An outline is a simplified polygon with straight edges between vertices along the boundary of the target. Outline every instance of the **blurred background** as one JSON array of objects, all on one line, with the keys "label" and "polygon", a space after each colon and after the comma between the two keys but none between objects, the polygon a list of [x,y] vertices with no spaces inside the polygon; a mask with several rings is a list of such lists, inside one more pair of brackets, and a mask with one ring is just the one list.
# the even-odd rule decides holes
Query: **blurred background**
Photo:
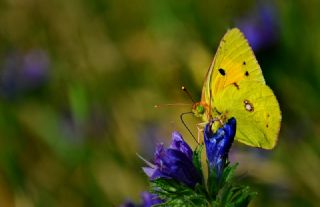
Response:
[{"label": "blurred background", "polygon": [[[319,206],[320,196],[320,112],[319,108],[320,94],[320,2],[299,0],[290,2],[280,1],[231,1],[107,0],[57,0],[51,1],[29,0],[0,0],[0,206],[8,207],[77,206],[117,206],[128,198],[138,202],[140,193],[148,188],[147,179],[140,168],[145,164],[136,156],[136,152],[151,160],[156,142],[169,142],[172,130],[179,130],[190,144],[196,146],[178,117],[181,113],[190,111],[192,102],[179,88],[184,84],[198,101],[200,97],[203,80],[221,38],[228,29],[237,26],[244,32],[253,48],[260,64],[267,83],[274,91],[280,103],[283,119],[278,145],[273,151],[256,150],[236,143],[231,153],[231,161],[241,163],[238,172],[240,181],[251,185],[259,193],[250,206]],[[155,110],[154,105],[163,103],[190,103],[185,107],[164,107]],[[190,115],[185,121],[196,134],[195,123],[200,121]]]}]

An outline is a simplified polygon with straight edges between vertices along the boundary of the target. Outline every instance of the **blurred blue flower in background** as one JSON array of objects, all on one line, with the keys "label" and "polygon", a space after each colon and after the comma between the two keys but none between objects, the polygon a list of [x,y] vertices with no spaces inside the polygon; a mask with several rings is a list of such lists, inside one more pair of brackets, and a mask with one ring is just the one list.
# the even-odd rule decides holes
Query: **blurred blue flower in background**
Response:
[{"label": "blurred blue flower in background", "polygon": [[228,156],[229,151],[232,145],[236,131],[236,118],[232,118],[228,120],[228,121],[224,126],[218,129],[216,133],[213,133],[212,128],[211,130],[212,124],[213,123],[209,123],[205,126],[204,135],[204,140],[206,148],[207,157],[209,164],[210,171],[214,170],[218,178],[220,177],[226,164]]},{"label": "blurred blue flower in background", "polygon": [[143,192],[141,195],[143,202],[143,207],[151,207],[153,205],[162,203],[163,201],[155,195],[148,192]]},{"label": "blurred blue flower in background", "polygon": [[146,156],[146,157],[150,157],[153,156],[154,152],[154,148],[155,144],[161,142],[162,138],[159,134],[161,129],[160,128],[157,124],[156,122],[152,122],[148,121],[149,122],[144,123],[143,131],[142,129],[140,133],[139,131],[139,143],[141,143],[140,152]]},{"label": "blurred blue flower in background", "polygon": [[148,192],[143,192],[142,194],[141,192],[142,204],[138,205],[133,203],[132,201],[128,201],[121,205],[120,207],[150,207],[157,204],[162,204],[160,203],[164,202],[155,195]]},{"label": "blurred blue flower in background", "polygon": [[150,167],[144,167],[143,170],[151,180],[159,178],[164,178],[173,179],[185,184],[186,185],[193,188],[196,184],[201,182],[201,177],[195,167],[193,163],[193,154],[192,150],[188,144],[184,141],[181,135],[177,132],[173,132],[172,137],[172,142],[169,148],[164,148],[163,144],[157,145],[156,151],[154,157],[154,164],[147,162]]},{"label": "blurred blue flower in background", "polygon": [[278,19],[276,9],[272,2],[267,3],[263,3],[257,4],[257,6],[251,10],[243,17],[236,20],[236,26],[240,28],[240,29],[248,40],[250,44],[254,51],[258,51],[269,47],[275,44],[279,37],[279,30]]},{"label": "blurred blue flower in background", "polygon": [[26,53],[27,54],[22,54],[18,52],[11,53],[7,55],[2,66],[0,83],[1,95],[9,99],[13,99],[25,93],[39,88],[43,86],[47,82],[49,73],[49,67],[50,63],[49,58],[46,52],[42,50],[38,49],[33,49]]},{"label": "blurred blue flower in background", "polygon": [[28,83],[30,87],[35,87],[42,84],[47,78],[48,75],[49,59],[46,52],[42,50],[30,50],[23,58],[22,69],[21,73],[25,78],[24,80]]}]

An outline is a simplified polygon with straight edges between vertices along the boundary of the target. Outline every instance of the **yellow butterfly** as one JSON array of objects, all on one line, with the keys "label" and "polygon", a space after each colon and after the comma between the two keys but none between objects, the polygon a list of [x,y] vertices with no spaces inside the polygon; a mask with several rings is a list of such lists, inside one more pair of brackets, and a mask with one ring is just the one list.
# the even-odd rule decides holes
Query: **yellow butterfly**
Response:
[{"label": "yellow butterfly", "polygon": [[272,91],[266,84],[260,67],[251,48],[244,36],[239,29],[235,28],[228,31],[221,40],[218,50],[208,71],[203,85],[201,101],[193,105],[193,111],[196,116],[201,117],[205,123],[213,119],[221,121],[214,127],[218,127],[232,117],[235,117],[237,121],[237,129],[235,139],[240,142],[250,146],[271,149],[276,145],[280,127],[281,117],[281,113],[278,102]]}]

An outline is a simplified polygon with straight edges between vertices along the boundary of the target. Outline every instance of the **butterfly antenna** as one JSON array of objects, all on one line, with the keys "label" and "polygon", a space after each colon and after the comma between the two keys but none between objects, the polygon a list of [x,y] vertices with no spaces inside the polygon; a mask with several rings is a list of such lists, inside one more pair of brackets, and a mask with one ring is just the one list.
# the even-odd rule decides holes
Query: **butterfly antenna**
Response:
[{"label": "butterfly antenna", "polygon": [[154,108],[159,108],[171,106],[190,106],[190,104],[184,103],[174,103],[172,104],[158,104],[154,105]]},{"label": "butterfly antenna", "polygon": [[183,116],[187,114],[191,114],[194,112],[185,112],[181,114],[180,117],[181,121],[185,127],[191,135],[196,143],[199,144],[199,143],[189,128],[186,124],[184,120],[183,121]]},{"label": "butterfly antenna", "polygon": [[195,101],[192,97],[191,93],[189,92],[185,86],[182,86],[181,88],[185,93],[186,91],[186,93],[193,103],[195,103]]}]

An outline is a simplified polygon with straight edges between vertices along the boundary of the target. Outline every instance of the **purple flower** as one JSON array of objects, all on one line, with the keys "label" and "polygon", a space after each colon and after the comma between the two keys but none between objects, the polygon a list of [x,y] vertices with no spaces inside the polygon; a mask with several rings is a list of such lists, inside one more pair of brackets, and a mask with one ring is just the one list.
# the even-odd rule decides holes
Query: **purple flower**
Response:
[{"label": "purple flower", "polygon": [[23,67],[21,73],[22,76],[25,77],[26,84],[30,84],[30,87],[34,87],[38,84],[42,84],[47,78],[48,75],[49,59],[46,52],[41,50],[31,50],[30,52],[24,55],[22,64]]},{"label": "purple flower", "polygon": [[204,131],[204,140],[206,148],[207,157],[209,164],[210,171],[214,170],[218,178],[219,177],[220,177],[226,164],[226,159],[227,161],[229,151],[234,140],[234,138],[236,131],[236,118],[232,118],[228,120],[228,121],[224,126],[218,129],[216,133],[212,133],[212,127],[211,129],[212,123],[207,124]]},{"label": "purple flower", "polygon": [[4,60],[2,65],[0,66],[2,69],[0,73],[0,95],[10,99],[14,99],[24,93],[40,88],[45,85],[48,80],[49,76],[49,71],[50,61],[48,56],[46,52],[42,50],[31,50],[24,54],[18,52],[10,53],[7,56]]},{"label": "purple flower", "polygon": [[181,135],[177,132],[173,132],[172,137],[172,142],[169,148],[165,148],[162,144],[157,145],[156,150],[154,157],[154,164],[150,163],[146,161],[149,167],[144,167],[143,170],[151,180],[162,178],[173,179],[185,184],[186,185],[193,188],[196,184],[201,182],[201,177],[193,163],[193,154],[192,150],[188,144],[184,141]]},{"label": "purple flower", "polygon": [[193,154],[193,152],[189,145],[184,141],[180,133],[179,133],[175,131],[175,132],[172,133],[172,142],[170,146],[170,148],[181,152],[185,154],[190,160],[192,160]]},{"label": "purple flower", "polygon": [[143,192],[142,194],[141,192],[142,204],[140,205],[134,204],[133,202],[129,201],[126,202],[121,205],[120,207],[152,207],[154,205],[163,203],[163,201],[154,194],[152,194],[148,192]]},{"label": "purple flower", "polygon": [[143,192],[141,195],[143,201],[143,205],[141,206],[146,207],[150,207],[157,204],[163,203],[163,202],[157,195],[149,193],[150,192]]}]

